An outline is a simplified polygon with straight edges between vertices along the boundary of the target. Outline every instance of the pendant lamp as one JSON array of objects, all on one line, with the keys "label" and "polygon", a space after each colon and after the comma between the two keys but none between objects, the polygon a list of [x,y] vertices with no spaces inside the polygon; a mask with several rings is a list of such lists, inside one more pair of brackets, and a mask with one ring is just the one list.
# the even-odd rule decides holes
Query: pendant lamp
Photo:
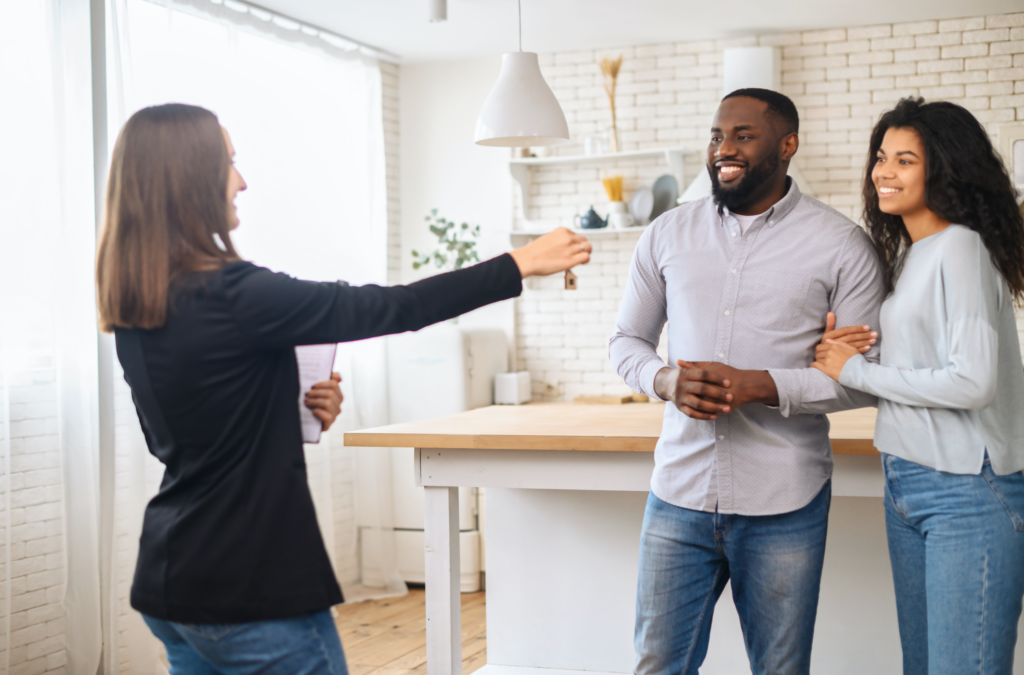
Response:
[{"label": "pendant lamp", "polygon": [[520,51],[504,54],[498,80],[485,101],[477,121],[474,140],[478,145],[512,147],[534,147],[560,144],[569,140],[568,126],[563,112],[557,100],[541,74],[537,54],[521,51],[521,6],[520,2],[519,26],[520,32]]},{"label": "pendant lamp", "polygon": [[438,22],[443,22],[447,20],[447,0],[428,0],[428,18],[431,23]]}]

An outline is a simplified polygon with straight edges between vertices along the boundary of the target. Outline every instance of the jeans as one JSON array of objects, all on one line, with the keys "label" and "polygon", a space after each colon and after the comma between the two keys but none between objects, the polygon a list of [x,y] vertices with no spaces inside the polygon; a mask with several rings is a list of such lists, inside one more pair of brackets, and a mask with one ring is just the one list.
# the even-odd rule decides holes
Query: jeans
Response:
[{"label": "jeans", "polygon": [[829,482],[807,506],[790,513],[767,516],[746,516],[703,512],[672,506],[650,493],[641,534],[635,639],[637,675],[695,675],[707,654],[713,609],[729,579],[753,675],[805,675],[809,672],[811,648],[825,547],[831,491]]},{"label": "jeans", "polygon": [[883,455],[887,536],[896,594],[899,629],[902,644],[904,675],[1010,675],[1024,593],[1024,473],[995,476],[986,455],[980,476],[944,473],[889,455]]},{"label": "jeans", "polygon": [[348,675],[341,643],[330,613],[326,611],[286,619],[237,624],[187,624],[164,621],[147,616],[143,617],[150,629],[165,644],[171,675]]}]

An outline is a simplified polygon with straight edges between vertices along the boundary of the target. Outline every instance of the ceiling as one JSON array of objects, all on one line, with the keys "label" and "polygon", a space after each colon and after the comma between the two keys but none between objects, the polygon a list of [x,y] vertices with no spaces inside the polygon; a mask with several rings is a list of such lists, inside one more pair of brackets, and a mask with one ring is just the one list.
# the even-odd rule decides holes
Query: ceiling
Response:
[{"label": "ceiling", "polygon": [[[728,3],[688,0],[522,0],[523,49],[540,53],[610,48],[643,44],[710,39],[801,30],[1008,13],[1022,10],[1022,0],[766,0],[734,0]],[[440,23],[427,22],[428,0],[254,0],[257,5],[398,55],[402,62],[438,61],[492,55],[517,49],[516,0],[448,0],[448,21]]]}]

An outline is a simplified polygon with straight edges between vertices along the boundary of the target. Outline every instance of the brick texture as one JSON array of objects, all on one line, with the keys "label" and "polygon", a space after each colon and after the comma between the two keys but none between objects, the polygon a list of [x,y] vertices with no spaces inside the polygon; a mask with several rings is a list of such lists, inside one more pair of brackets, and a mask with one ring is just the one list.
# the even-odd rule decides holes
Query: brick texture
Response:
[{"label": "brick texture", "polygon": [[399,96],[398,91],[399,65],[381,60],[380,65],[382,84],[382,109],[385,148],[388,237],[388,261],[387,280],[389,284],[398,283],[400,278],[401,242],[400,177],[400,154]]},{"label": "brick texture", "polygon": [[66,657],[64,645],[64,613],[60,606],[64,575],[62,540],[63,521],[56,377],[50,339],[37,341],[24,369],[0,370],[0,452],[6,461],[0,461],[0,598],[11,601],[0,603],[0,664],[5,664],[13,672],[63,674]]}]

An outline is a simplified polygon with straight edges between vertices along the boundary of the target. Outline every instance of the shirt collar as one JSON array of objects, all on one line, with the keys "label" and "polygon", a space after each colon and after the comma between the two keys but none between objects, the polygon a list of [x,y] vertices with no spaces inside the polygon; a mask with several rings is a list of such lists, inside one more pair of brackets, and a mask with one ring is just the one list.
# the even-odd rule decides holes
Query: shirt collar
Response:
[{"label": "shirt collar", "polygon": [[[771,228],[787,215],[799,202],[802,195],[796,182],[789,176],[787,176],[787,192],[783,197],[765,212],[758,217],[759,221],[763,219],[767,220],[767,227]],[[722,206],[721,211],[723,223],[727,216],[732,215],[728,208]]]}]

